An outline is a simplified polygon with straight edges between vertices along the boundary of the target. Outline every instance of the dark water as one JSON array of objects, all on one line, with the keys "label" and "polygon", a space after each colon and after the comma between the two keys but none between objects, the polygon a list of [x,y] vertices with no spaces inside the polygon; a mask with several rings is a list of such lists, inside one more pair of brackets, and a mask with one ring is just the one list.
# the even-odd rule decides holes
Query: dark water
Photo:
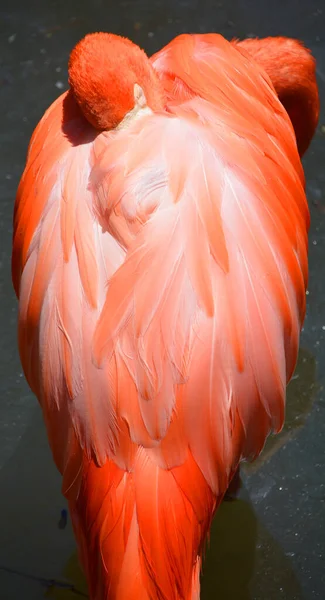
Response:
[{"label": "dark water", "polygon": [[[0,114],[5,118],[0,137],[1,158],[0,195],[0,250],[1,335],[0,341],[0,600],[40,600],[45,597],[71,600],[87,596],[84,579],[79,568],[70,524],[61,513],[65,506],[60,494],[60,479],[53,466],[39,409],[23,378],[17,354],[15,333],[16,303],[11,288],[9,267],[13,200],[32,129],[48,106],[66,86],[66,68],[68,53],[77,40],[89,31],[108,30],[128,36],[152,53],[182,31],[219,31],[227,37],[253,35],[288,35],[300,38],[311,48],[318,61],[318,74],[321,96],[325,97],[325,7],[317,0],[292,0],[268,2],[259,0],[191,0],[186,1],[168,0],[89,1],[65,0],[2,0],[0,7]],[[201,600],[312,600],[325,598],[325,420],[324,416],[325,322],[325,116],[323,107],[318,132],[305,160],[307,188],[312,218],[310,238],[310,278],[307,315],[298,366],[289,390],[286,427],[278,437],[270,439],[263,454],[257,462],[242,469],[243,485],[238,499],[223,503],[214,521],[204,567]]]}]

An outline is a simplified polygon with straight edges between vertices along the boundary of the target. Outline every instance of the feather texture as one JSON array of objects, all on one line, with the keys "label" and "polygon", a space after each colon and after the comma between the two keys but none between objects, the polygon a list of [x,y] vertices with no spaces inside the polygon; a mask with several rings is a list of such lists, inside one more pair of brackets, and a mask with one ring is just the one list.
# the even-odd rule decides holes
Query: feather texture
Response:
[{"label": "feather texture", "polygon": [[260,452],[270,431],[279,431],[284,421],[285,389],[296,362],[300,329],[304,318],[307,277],[307,236],[309,216],[304,190],[304,178],[290,121],[264,71],[219,35],[179,36],[151,60],[167,96],[166,110],[159,114],[147,111],[123,127],[98,135],[84,118],[69,92],[55,102],[42,119],[31,140],[26,168],[18,192],[14,218],[13,281],[20,301],[19,328],[21,358],[27,379],[41,402],[54,459],[64,478],[62,487],[69,500],[73,523],[93,600],[193,600],[199,598],[200,553],[213,515],[241,459],[250,459]]}]

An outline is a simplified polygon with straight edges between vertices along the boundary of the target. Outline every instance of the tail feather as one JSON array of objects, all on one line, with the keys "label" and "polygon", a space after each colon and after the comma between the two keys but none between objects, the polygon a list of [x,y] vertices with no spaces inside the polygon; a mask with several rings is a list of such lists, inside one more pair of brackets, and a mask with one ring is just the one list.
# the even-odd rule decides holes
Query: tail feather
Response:
[{"label": "tail feather", "polygon": [[199,598],[200,552],[208,531],[216,504],[216,500],[189,451],[187,459],[183,465],[169,470],[159,467],[144,448],[138,450],[132,471],[127,472],[121,469],[111,460],[99,469],[93,461],[84,461],[81,489],[77,499],[69,503],[84,568],[88,577],[90,599],[106,598],[117,600],[195,600]]}]

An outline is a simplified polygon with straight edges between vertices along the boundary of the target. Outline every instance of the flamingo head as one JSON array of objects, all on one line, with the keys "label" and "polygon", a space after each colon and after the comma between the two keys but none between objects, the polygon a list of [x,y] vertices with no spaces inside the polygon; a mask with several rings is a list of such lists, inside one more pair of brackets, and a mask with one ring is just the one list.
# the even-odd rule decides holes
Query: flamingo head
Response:
[{"label": "flamingo head", "polygon": [[87,120],[98,130],[110,130],[116,128],[129,117],[135,115],[144,110],[161,111],[164,107],[164,91],[157,75],[144,51],[128,39],[110,33],[94,33],[86,36],[75,46],[71,53],[69,63],[69,82],[75,98]]}]

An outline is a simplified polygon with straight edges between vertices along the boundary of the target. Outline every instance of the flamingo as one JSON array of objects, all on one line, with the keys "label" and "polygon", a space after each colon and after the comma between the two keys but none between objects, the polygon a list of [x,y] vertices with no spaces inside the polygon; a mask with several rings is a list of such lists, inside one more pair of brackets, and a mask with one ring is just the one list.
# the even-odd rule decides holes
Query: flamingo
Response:
[{"label": "flamingo", "polygon": [[55,464],[60,471],[91,600],[199,600],[202,554],[213,516],[243,461],[258,456],[270,431],[280,431],[285,417],[285,390],[295,368],[304,313],[308,270],[307,247],[309,219],[301,157],[309,145],[317,124],[319,107],[314,58],[300,42],[282,37],[228,42],[219,34],[180,35],[150,59],[130,40],[108,33],[88,34],[72,51],[69,63],[69,89],[49,107],[33,134],[15,203],[12,266],[13,283],[19,302],[19,350],[26,379],[40,403]]}]

